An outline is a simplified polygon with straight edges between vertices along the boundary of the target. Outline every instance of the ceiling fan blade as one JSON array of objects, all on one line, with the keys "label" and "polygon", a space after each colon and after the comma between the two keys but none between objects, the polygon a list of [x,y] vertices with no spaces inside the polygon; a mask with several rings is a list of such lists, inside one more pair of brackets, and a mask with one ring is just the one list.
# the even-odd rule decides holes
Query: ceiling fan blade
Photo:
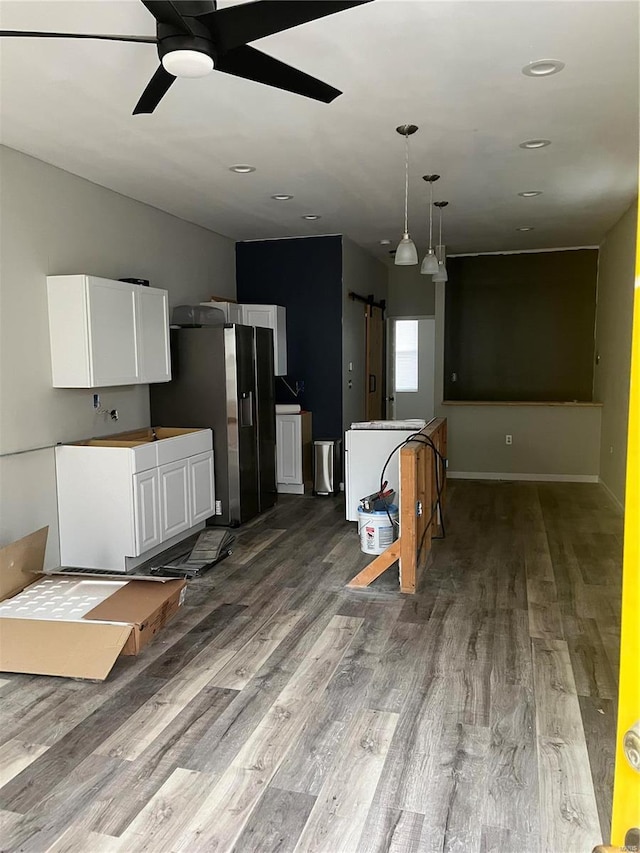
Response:
[{"label": "ceiling fan blade", "polygon": [[213,12],[216,8],[216,4],[215,0],[180,0],[180,11],[183,16],[194,17],[198,17]]},{"label": "ceiling fan blade", "polygon": [[248,45],[243,45],[221,56],[216,65],[216,70],[244,78],[320,101],[328,104],[341,94],[339,90]]},{"label": "ceiling fan blade", "polygon": [[187,19],[181,14],[179,5],[171,0],[142,0],[143,4],[154,17],[158,23],[166,24],[176,28],[185,34],[192,35],[196,34]]},{"label": "ceiling fan blade", "polygon": [[147,86],[133,111],[133,115],[142,114],[149,114],[153,113],[155,109],[168,90],[175,80],[175,76],[166,71],[162,65],[160,65]]},{"label": "ceiling fan blade", "polygon": [[256,0],[222,9],[199,17],[199,21],[203,22],[209,29],[218,48],[223,51],[232,49],[261,38],[371,1],[372,0]]},{"label": "ceiling fan blade", "polygon": [[145,43],[157,43],[157,38],[154,36],[138,36],[98,34],[59,33],[32,31],[0,30],[0,37],[26,37],[49,38],[63,38],[86,39],[111,40],[115,41]]}]

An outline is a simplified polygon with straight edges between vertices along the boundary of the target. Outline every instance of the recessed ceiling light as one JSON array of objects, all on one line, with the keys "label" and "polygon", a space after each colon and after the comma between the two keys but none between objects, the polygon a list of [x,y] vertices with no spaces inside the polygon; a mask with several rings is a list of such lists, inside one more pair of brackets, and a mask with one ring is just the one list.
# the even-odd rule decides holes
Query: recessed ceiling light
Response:
[{"label": "recessed ceiling light", "polygon": [[542,194],[542,191],[524,191],[517,194],[521,197],[528,198],[539,196]]},{"label": "recessed ceiling light", "polygon": [[301,217],[305,220],[309,221],[313,221],[317,220],[321,218],[319,215],[311,214],[307,214],[309,215],[304,215]]},{"label": "recessed ceiling light", "polygon": [[379,241],[380,245],[384,246],[392,244],[390,239],[383,239]]},{"label": "recessed ceiling light", "polygon": [[236,173],[244,174],[253,172],[256,170],[254,166],[244,164],[240,164],[229,167],[229,170]]},{"label": "recessed ceiling light", "polygon": [[545,147],[551,144],[551,140],[541,139],[533,139],[520,143],[519,147],[526,149],[536,149],[540,148]]},{"label": "recessed ceiling light", "polygon": [[539,77],[548,76],[559,72],[563,70],[566,64],[558,60],[545,59],[528,63],[526,66],[522,68],[522,74],[533,77]]},{"label": "recessed ceiling light", "polygon": [[289,200],[293,198],[293,196],[288,194],[275,194],[270,197],[274,200],[282,201]]},{"label": "recessed ceiling light", "polygon": [[534,226],[521,226],[516,229],[517,231],[522,232],[526,232],[534,230]]}]

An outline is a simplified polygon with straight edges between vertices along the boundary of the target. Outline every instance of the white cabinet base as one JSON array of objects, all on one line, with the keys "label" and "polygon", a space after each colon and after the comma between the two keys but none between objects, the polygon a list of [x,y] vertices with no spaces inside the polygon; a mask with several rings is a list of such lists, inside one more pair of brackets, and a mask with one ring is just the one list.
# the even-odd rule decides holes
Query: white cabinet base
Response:
[{"label": "white cabinet base", "polygon": [[215,498],[213,470],[212,431],[157,427],[155,431],[157,440],[150,440],[151,430],[147,429],[112,437],[56,447],[56,458],[61,564],[66,567],[88,568],[119,572],[128,572],[203,527],[206,519],[214,514]]},{"label": "white cabinet base", "polygon": [[289,494],[304,494],[311,484],[312,477],[311,468],[312,446],[312,417],[310,412],[303,412],[296,414],[276,414],[276,487],[278,493]]},{"label": "white cabinet base", "polygon": [[123,567],[120,571],[131,573],[151,559],[196,533],[197,533],[205,528],[205,522],[200,522],[189,529],[163,542],[159,545],[145,552],[137,557],[125,557]]}]

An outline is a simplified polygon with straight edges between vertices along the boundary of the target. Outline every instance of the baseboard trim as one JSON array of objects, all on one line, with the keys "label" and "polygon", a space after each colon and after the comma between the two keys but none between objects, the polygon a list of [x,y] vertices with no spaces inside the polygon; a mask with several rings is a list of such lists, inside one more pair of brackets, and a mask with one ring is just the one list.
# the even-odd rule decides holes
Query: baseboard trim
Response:
[{"label": "baseboard trim", "polygon": [[598,478],[598,481],[604,489],[607,494],[615,504],[620,511],[624,513],[624,505],[601,478]]},{"label": "baseboard trim", "polygon": [[596,483],[600,482],[598,474],[546,474],[478,472],[447,471],[447,479],[491,480],[546,482]]},{"label": "baseboard trim", "polygon": [[281,494],[288,494],[305,495],[305,484],[291,484],[277,483],[277,492]]}]

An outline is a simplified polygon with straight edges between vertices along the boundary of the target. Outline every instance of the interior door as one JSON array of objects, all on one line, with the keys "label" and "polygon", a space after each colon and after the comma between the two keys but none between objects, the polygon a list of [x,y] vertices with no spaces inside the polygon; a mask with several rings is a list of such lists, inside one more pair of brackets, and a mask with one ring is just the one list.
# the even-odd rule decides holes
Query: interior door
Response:
[{"label": "interior door", "polygon": [[389,394],[386,399],[387,403],[386,417],[391,420],[400,420],[415,418],[431,419],[435,413],[435,317],[419,317],[417,318],[393,318],[388,321],[388,358]]},{"label": "interior door", "polygon": [[379,420],[384,418],[383,399],[384,372],[385,360],[385,341],[383,312],[381,308],[367,304],[365,310],[366,322],[365,395],[365,420]]}]

